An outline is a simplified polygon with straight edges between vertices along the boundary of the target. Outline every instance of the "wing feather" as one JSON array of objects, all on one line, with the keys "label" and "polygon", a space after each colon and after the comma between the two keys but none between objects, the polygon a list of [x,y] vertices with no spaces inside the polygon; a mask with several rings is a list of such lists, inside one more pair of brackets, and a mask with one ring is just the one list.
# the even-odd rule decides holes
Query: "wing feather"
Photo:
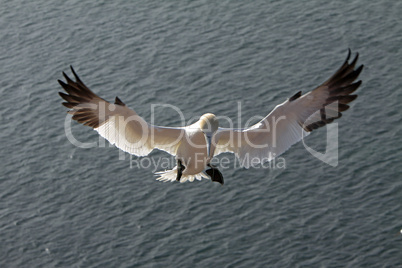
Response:
[{"label": "wing feather", "polygon": [[248,168],[250,165],[269,161],[283,153],[313,130],[331,123],[342,116],[341,112],[346,111],[349,107],[348,103],[356,99],[357,95],[350,95],[361,85],[361,81],[354,82],[362,71],[363,65],[355,69],[358,57],[358,53],[351,63],[349,63],[350,53],[350,49],[348,55],[340,68],[325,82],[310,92],[302,95],[300,91],[278,106],[261,121],[247,129],[232,129],[220,128],[217,133],[215,138],[216,142],[215,155],[225,152],[230,152],[235,153],[244,167]]},{"label": "wing feather", "polygon": [[75,82],[71,79],[63,72],[65,78],[68,83],[58,80],[59,83],[67,93],[59,92],[59,94],[66,102],[61,103],[66,107],[72,109],[67,112],[72,115],[72,119],[78,122],[91,127],[112,144],[124,151],[134,155],[143,156],[147,155],[155,148],[165,151],[175,156],[178,147],[185,133],[184,128],[175,128],[155,126],[148,123],[133,110],[129,108],[116,96],[115,103],[111,103],[101,98],[91,91],[80,79],[72,67],[70,67],[75,78]]}]

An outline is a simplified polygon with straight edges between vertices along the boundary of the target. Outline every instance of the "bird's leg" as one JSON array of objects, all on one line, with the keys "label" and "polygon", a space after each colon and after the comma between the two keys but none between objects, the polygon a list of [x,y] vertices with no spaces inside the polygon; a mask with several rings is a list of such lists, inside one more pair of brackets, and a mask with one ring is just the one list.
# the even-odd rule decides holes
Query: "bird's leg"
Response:
[{"label": "bird's leg", "polygon": [[179,158],[177,161],[177,175],[176,180],[179,181],[180,181],[180,180],[182,176],[182,172],[184,171],[185,167],[182,163],[182,162]]},{"label": "bird's leg", "polygon": [[209,177],[210,175],[212,181],[214,181],[218,182],[222,185],[224,184],[224,180],[222,175],[220,171],[214,166],[209,163],[206,166],[210,168],[205,171]]}]

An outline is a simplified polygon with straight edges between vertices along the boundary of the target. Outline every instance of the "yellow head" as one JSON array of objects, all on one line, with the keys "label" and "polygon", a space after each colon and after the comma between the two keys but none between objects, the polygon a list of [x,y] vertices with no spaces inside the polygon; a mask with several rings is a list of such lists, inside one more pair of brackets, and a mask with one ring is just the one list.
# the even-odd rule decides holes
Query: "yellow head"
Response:
[{"label": "yellow head", "polygon": [[211,113],[206,113],[200,117],[199,123],[200,125],[200,129],[206,134],[212,135],[215,131],[216,132],[219,126],[219,122],[215,115]]}]

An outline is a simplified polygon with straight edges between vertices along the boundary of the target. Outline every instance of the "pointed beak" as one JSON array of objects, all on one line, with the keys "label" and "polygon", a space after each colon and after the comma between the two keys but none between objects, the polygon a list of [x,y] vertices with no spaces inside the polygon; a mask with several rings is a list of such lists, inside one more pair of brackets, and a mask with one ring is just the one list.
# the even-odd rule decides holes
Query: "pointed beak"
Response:
[{"label": "pointed beak", "polygon": [[211,134],[207,134],[206,136],[207,148],[207,156],[210,157],[210,150],[211,146],[212,136]]}]

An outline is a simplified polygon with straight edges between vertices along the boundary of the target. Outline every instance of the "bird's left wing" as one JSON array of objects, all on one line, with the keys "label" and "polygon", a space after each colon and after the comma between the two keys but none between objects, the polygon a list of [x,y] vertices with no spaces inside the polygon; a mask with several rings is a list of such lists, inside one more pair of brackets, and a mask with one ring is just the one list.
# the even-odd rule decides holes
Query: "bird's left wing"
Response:
[{"label": "bird's left wing", "polygon": [[258,123],[246,129],[234,129],[220,128],[215,136],[215,155],[225,152],[234,152],[240,160],[243,166],[247,168],[252,164],[260,163],[271,160],[285,152],[291,146],[315,129],[330,123],[342,116],[341,112],[345,111],[350,107],[346,104],[356,99],[357,95],[350,95],[360,86],[361,81],[354,82],[362,70],[363,64],[355,70],[355,66],[358,58],[358,53],[351,63],[349,63],[350,53],[350,49],[347,58],[343,64],[335,73],[332,77],[312,91],[301,96],[301,90],[283,103],[275,107],[274,110]]},{"label": "bird's left wing", "polygon": [[133,110],[128,108],[117,96],[114,103],[110,103],[93,93],[80,79],[71,66],[71,69],[76,81],[71,80],[63,71],[67,83],[57,80],[67,93],[59,92],[60,96],[66,101],[62,104],[71,110],[67,112],[72,115],[72,118],[78,122],[91,127],[99,133],[103,137],[120,149],[131,154],[142,156],[147,155],[155,148],[165,151],[175,156],[178,147],[185,134],[185,129],[180,127],[176,128],[155,126],[148,123]]}]

